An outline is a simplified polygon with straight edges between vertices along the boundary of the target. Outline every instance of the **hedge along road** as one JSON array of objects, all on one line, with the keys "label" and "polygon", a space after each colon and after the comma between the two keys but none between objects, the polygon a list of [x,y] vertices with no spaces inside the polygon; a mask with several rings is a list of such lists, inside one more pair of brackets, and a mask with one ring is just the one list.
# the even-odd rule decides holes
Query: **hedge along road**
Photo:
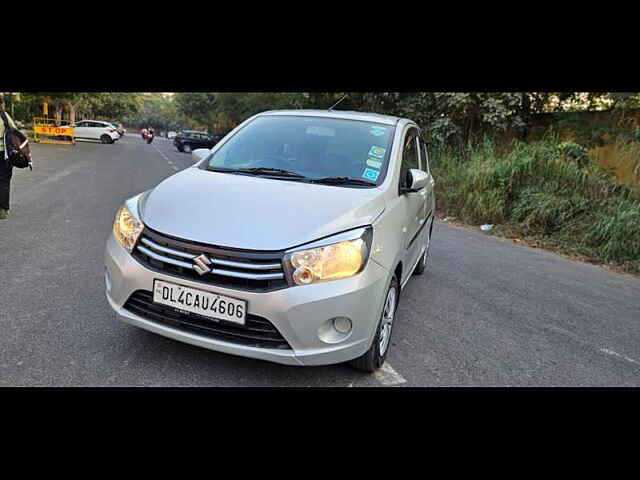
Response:
[{"label": "hedge along road", "polygon": [[616,273],[489,236],[477,230],[436,223],[428,271],[410,280],[402,294],[387,365],[377,375],[360,374],[346,365],[307,368],[291,367],[217,353],[174,341],[116,321],[104,297],[104,248],[116,210],[126,198],[152,187],[170,175],[191,165],[190,155],[177,152],[170,141],[159,138],[148,146],[136,135],[128,135],[112,146],[86,142],[71,146],[33,144],[35,171],[15,170],[12,186],[12,207],[8,221],[0,221],[0,385],[7,386],[183,386],[402,386],[640,385],[640,279]]}]

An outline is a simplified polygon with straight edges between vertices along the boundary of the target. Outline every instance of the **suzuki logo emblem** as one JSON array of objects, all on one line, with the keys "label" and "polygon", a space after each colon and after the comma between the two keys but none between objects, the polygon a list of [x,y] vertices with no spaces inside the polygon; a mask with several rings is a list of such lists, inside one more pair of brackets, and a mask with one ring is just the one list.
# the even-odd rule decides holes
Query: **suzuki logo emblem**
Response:
[{"label": "suzuki logo emblem", "polygon": [[194,264],[193,267],[196,272],[202,275],[211,271],[211,267],[208,266],[212,264],[212,262],[206,255],[202,254],[197,257],[193,259]]}]

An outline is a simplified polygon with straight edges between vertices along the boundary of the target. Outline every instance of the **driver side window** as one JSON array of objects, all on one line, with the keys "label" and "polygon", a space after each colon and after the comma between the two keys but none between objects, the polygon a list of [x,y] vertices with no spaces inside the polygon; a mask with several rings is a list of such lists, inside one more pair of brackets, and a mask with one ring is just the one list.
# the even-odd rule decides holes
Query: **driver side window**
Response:
[{"label": "driver side window", "polygon": [[411,128],[406,135],[403,149],[401,167],[399,188],[408,187],[407,180],[408,173],[410,169],[420,169],[420,164],[417,141],[418,133],[415,128]]}]

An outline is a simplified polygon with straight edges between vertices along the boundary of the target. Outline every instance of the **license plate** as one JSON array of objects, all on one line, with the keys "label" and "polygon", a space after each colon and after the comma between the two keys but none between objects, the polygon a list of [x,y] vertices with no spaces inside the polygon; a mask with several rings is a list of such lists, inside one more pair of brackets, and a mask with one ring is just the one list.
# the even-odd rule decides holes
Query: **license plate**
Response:
[{"label": "license plate", "polygon": [[220,320],[224,320],[244,325],[246,313],[246,301],[237,299],[214,293],[200,290],[155,279],[153,293],[153,302],[173,307],[179,310],[186,311],[214,319]]}]

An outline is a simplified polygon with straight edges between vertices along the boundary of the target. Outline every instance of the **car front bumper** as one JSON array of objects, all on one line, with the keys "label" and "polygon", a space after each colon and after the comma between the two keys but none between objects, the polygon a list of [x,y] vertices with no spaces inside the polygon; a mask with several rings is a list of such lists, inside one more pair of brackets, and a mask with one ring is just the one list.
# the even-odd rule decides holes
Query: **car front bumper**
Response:
[{"label": "car front bumper", "polygon": [[[351,278],[316,284],[292,287],[270,292],[250,292],[209,285],[152,271],[141,264],[132,256],[110,235],[107,242],[105,259],[106,273],[106,296],[111,306],[122,321],[179,341],[225,353],[292,365],[324,365],[344,362],[358,357],[365,353],[371,344],[382,310],[385,291],[390,280],[390,272],[371,259],[361,273]],[[172,327],[143,318],[125,309],[124,305],[132,294],[138,290],[153,291],[154,279],[162,280],[242,299],[247,301],[247,313],[260,316],[269,320],[291,346],[290,350],[260,348],[232,343]],[[333,317],[348,317],[352,323],[352,330],[347,334],[342,334],[333,329],[332,322]]]}]

